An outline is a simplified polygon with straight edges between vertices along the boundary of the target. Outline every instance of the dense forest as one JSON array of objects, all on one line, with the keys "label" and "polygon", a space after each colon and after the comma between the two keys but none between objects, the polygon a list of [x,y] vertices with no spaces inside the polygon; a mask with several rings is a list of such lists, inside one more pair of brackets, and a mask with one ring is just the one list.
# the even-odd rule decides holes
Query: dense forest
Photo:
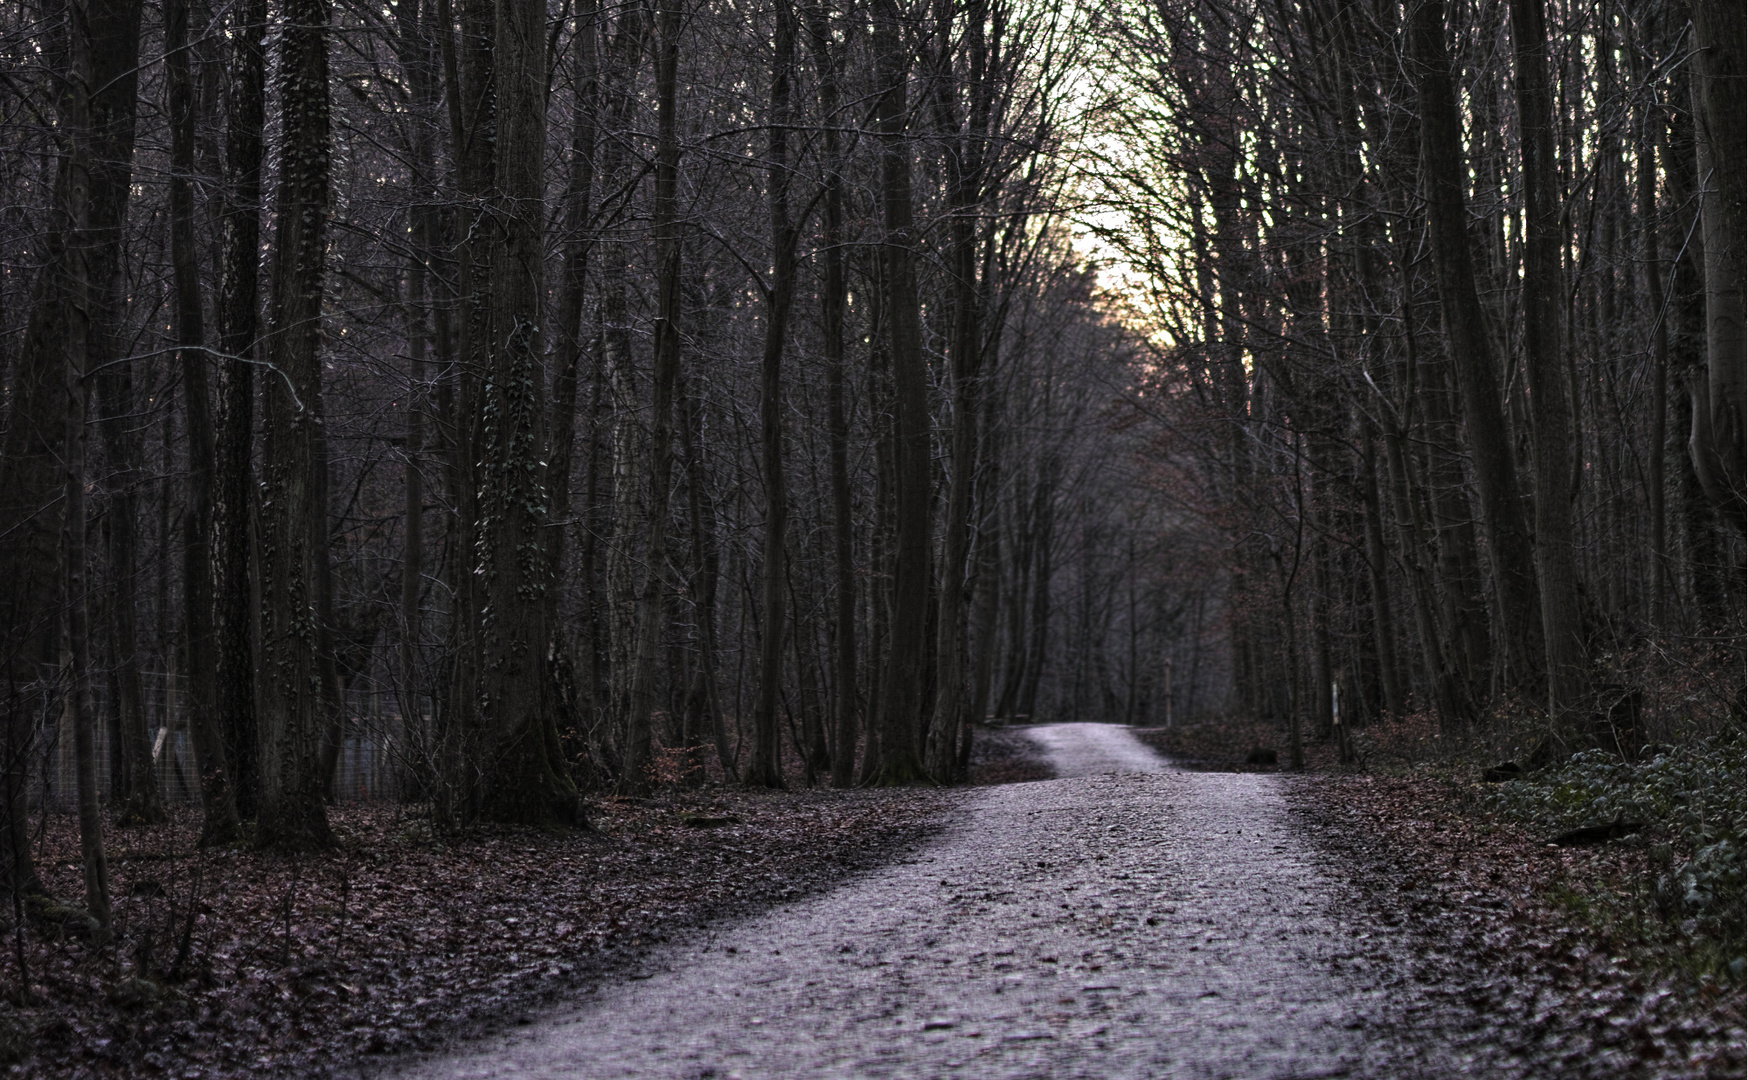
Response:
[{"label": "dense forest", "polygon": [[1150,360],[1132,398],[1138,422],[1159,427],[1148,454],[1154,487],[1216,534],[1200,576],[1221,594],[1240,714],[1282,716],[1319,736],[1347,738],[1356,720],[1418,711],[1453,735],[1488,726],[1543,738],[1539,760],[1603,739],[1620,751],[1742,726],[1744,417],[1742,12],[1733,4],[1428,3],[1397,4],[1184,3],[1105,15],[1115,136],[1100,159],[1113,214],[1102,233],[1138,270],[1129,300],[1148,334]]},{"label": "dense forest", "polygon": [[14,909],[41,899],[31,820],[45,804],[78,808],[88,910],[108,921],[103,830],[161,821],[175,799],[199,800],[203,844],[322,849],[335,799],[384,797],[426,806],[439,825],[588,826],[588,800],[714,780],[757,786],[950,784],[963,777],[978,722],[1046,717],[1156,724],[1226,714],[1280,721],[1295,764],[1314,739],[1361,763],[1367,728],[1419,716],[1453,739],[1489,732],[1539,761],[1602,743],[1621,753],[1742,725],[1745,380],[1743,10],[1669,0],[1208,0],[1063,8],[988,0],[711,4],[682,0],[404,0],[376,5],[322,0],[32,0],[0,12],[0,630],[5,676],[0,838]]}]

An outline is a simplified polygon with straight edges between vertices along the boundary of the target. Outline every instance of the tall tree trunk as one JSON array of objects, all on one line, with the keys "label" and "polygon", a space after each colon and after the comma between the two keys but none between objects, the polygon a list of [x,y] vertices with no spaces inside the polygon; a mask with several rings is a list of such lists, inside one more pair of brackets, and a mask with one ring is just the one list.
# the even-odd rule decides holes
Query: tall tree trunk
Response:
[{"label": "tall tree trunk", "polygon": [[761,460],[765,490],[766,512],[762,554],[761,625],[758,690],[754,710],[754,749],[745,783],[769,787],[783,787],[777,710],[783,671],[783,646],[785,627],[785,536],[788,508],[783,462],[782,361],[794,285],[796,230],[790,219],[788,204],[789,171],[787,134],[791,119],[791,86],[795,48],[795,20],[790,0],[776,0],[775,50],[772,67],[766,169],[774,273],[766,295],[765,332],[760,388]]},{"label": "tall tree trunk", "polygon": [[1524,359],[1530,397],[1535,467],[1534,490],[1537,572],[1540,589],[1549,714],[1559,738],[1572,738],[1585,693],[1585,653],[1574,548],[1572,444],[1573,425],[1562,356],[1562,287],[1561,248],[1565,241],[1554,155],[1554,123],[1543,0],[1510,0],[1525,205],[1525,238],[1523,276]]},{"label": "tall tree trunk", "polygon": [[407,330],[409,361],[404,460],[403,552],[399,622],[399,675],[396,684],[404,736],[416,746],[429,745],[419,674],[423,625],[422,606],[426,550],[424,525],[426,417],[430,405],[428,359],[431,336],[431,269],[440,243],[434,138],[440,88],[429,26],[432,16],[428,4],[406,0],[395,7],[398,23],[395,45],[413,107],[409,137],[411,205],[407,211],[412,250],[408,257],[404,314]]},{"label": "tall tree trunk", "polygon": [[0,762],[5,803],[3,867],[12,898],[29,904],[46,893],[31,854],[30,798],[38,722],[49,706],[61,652],[63,594],[61,537],[66,507],[67,376],[66,289],[73,232],[67,193],[72,156],[62,147],[42,266],[34,288],[26,335],[10,377],[9,411],[0,448],[0,519],[10,523],[7,543],[0,545],[0,657],[5,665],[3,695],[5,744]]},{"label": "tall tree trunk", "polygon": [[1412,280],[1405,268],[1404,278],[1402,379],[1398,392],[1398,415],[1384,429],[1391,498],[1395,511],[1397,530],[1427,685],[1442,724],[1466,723],[1473,713],[1470,684],[1460,675],[1454,656],[1457,649],[1457,628],[1449,624],[1448,611],[1439,599],[1429,563],[1433,545],[1420,491],[1407,444],[1418,382],[1418,350],[1410,303]]},{"label": "tall tree trunk", "polygon": [[1417,73],[1421,135],[1421,180],[1426,200],[1432,250],[1449,356],[1456,370],[1464,414],[1464,423],[1492,561],[1493,582],[1501,615],[1506,684],[1538,692],[1543,678],[1541,627],[1533,554],[1518,495],[1516,471],[1498,384],[1498,367],[1477,289],[1462,184],[1466,174],[1460,122],[1445,43],[1444,0],[1417,0],[1409,22],[1410,54]]},{"label": "tall tree trunk", "polygon": [[1646,483],[1650,515],[1649,615],[1654,631],[1661,632],[1667,628],[1669,577],[1665,487],[1668,401],[1669,334],[1660,239],[1660,223],[1657,212],[1657,155],[1664,127],[1663,104],[1654,100],[1641,107],[1641,124],[1636,182],[1642,242],[1643,283],[1652,324],[1652,397]]},{"label": "tall tree trunk", "polygon": [[845,402],[845,262],[843,248],[844,205],[839,107],[840,63],[834,54],[831,24],[822,6],[808,6],[807,15],[819,73],[821,118],[824,125],[825,177],[823,246],[824,270],[821,303],[821,329],[826,370],[830,484],[832,504],[834,600],[832,685],[835,691],[832,778],[833,786],[848,787],[853,781],[860,702],[857,667],[856,592],[853,555],[854,531],[848,464],[849,428]]},{"label": "tall tree trunk", "polygon": [[183,636],[188,677],[188,717],[200,778],[204,815],[202,844],[229,844],[242,835],[218,714],[213,610],[212,507],[212,474],[215,452],[194,222],[195,116],[188,33],[189,14],[187,0],[164,0],[167,109],[171,138],[169,193],[171,257],[175,299],[174,320],[184,395],[188,453],[187,500],[182,517],[184,549]]},{"label": "tall tree trunk", "polygon": [[1057,449],[1046,449],[1039,467],[1030,522],[1035,533],[1031,583],[1033,594],[1029,608],[1030,619],[1023,678],[1020,684],[1013,715],[1036,719],[1037,693],[1047,661],[1047,647],[1052,610],[1052,585],[1057,486],[1060,470]]},{"label": "tall tree trunk", "polygon": [[[588,261],[595,239],[592,224],[596,147],[599,123],[598,6],[595,0],[586,0],[579,5],[572,45],[574,91],[570,170],[564,204],[563,270],[556,332],[558,365],[553,382],[553,411],[549,479],[549,488],[559,503],[554,509],[560,519],[570,518],[570,495],[576,436],[576,413],[584,348]],[[562,589],[566,527],[547,529],[553,587],[547,591],[549,626],[559,631],[557,605]]]},{"label": "tall tree trunk", "polygon": [[455,359],[442,391],[450,440],[447,469],[452,507],[449,566],[452,595],[446,708],[438,730],[441,781],[436,805],[437,817],[456,825],[478,815],[486,759],[494,753],[478,707],[483,684],[485,644],[478,615],[485,603],[486,584],[470,571],[478,566],[480,482],[477,469],[483,440],[481,395],[490,360],[490,259],[488,208],[497,142],[494,0],[462,0],[452,20],[449,0],[437,0],[454,172],[461,199],[454,219]]},{"label": "tall tree trunk", "polygon": [[659,647],[666,593],[667,533],[671,489],[674,398],[680,363],[679,313],[682,264],[677,202],[679,151],[676,92],[679,40],[684,21],[683,0],[657,0],[657,31],[656,86],[658,129],[652,221],[656,249],[657,315],[655,322],[647,536],[644,552],[646,572],[638,611],[635,660],[630,687],[625,755],[618,787],[622,793],[640,793],[649,787]]},{"label": "tall tree trunk", "polygon": [[951,354],[953,409],[951,472],[946,503],[936,655],[937,687],[932,721],[928,724],[925,763],[930,778],[941,785],[952,782],[962,733],[966,728],[966,595],[970,568],[972,497],[978,462],[981,365],[984,341],[978,253],[977,214],[982,198],[984,144],[988,117],[983,80],[989,52],[985,40],[986,3],[973,0],[965,13],[971,104],[967,134],[960,139],[956,83],[950,76],[953,60],[945,56],[937,93],[938,125],[951,144],[946,153],[948,195],[954,207],[949,226],[953,305]]},{"label": "tall tree trunk", "polygon": [[1748,317],[1744,307],[1748,258],[1744,204],[1748,149],[1744,56],[1745,16],[1741,3],[1694,0],[1690,5],[1694,46],[1692,80],[1701,198],[1701,226],[1704,236],[1704,268],[1707,374],[1702,408],[1696,408],[1692,453],[1697,474],[1710,497],[1739,534],[1742,530],[1745,493],[1745,434],[1748,430]]},{"label": "tall tree trunk", "polygon": [[242,0],[233,15],[224,197],[220,219],[221,262],[218,317],[224,360],[224,419],[218,443],[216,529],[219,547],[216,573],[218,710],[224,735],[237,812],[243,820],[255,817],[259,787],[259,744],[255,703],[252,524],[255,490],[252,457],[254,417],[254,360],[259,319],[260,206],[265,102],[267,9],[265,0]]},{"label": "tall tree trunk", "polygon": [[[404,479],[403,544],[399,622],[399,672],[398,687],[403,726],[419,724],[418,663],[422,621],[421,604],[425,554],[423,468],[424,430],[424,388],[427,381],[425,304],[426,296],[425,258],[430,249],[421,242],[422,250],[411,255],[408,267],[405,304],[409,360],[403,475]],[[427,232],[415,227],[416,237]]]},{"label": "tall tree trunk", "polygon": [[[596,273],[598,298],[595,330],[600,356],[594,367],[591,400],[590,457],[583,513],[586,522],[578,571],[586,601],[588,683],[593,714],[592,731],[607,731],[608,739],[591,739],[592,748],[610,755],[628,720],[625,686],[630,674],[635,624],[635,583],[631,579],[639,485],[633,478],[638,430],[635,419],[626,256],[622,244],[604,244]],[[650,30],[644,6],[634,5],[620,13],[601,75],[601,103],[607,120],[601,132],[597,183],[603,192],[618,192],[626,182],[624,167],[628,140],[615,135],[627,129],[637,97],[636,71],[644,53]],[[626,403],[610,415],[605,403],[616,398]],[[616,513],[605,512],[617,501]],[[606,217],[605,205],[596,215]]]},{"label": "tall tree trunk", "polygon": [[703,707],[708,711],[715,748],[725,779],[731,783],[738,781],[736,763],[727,741],[716,671],[719,652],[717,633],[717,598],[720,575],[720,557],[715,535],[715,508],[709,496],[709,478],[703,456],[701,410],[693,392],[682,393],[683,450],[687,465],[688,509],[696,578],[690,591],[695,599],[699,628],[699,655],[696,680]]},{"label": "tall tree trunk", "polygon": [[550,703],[546,663],[550,641],[548,591],[556,586],[544,535],[551,515],[545,465],[547,384],[541,330],[544,289],[544,167],[546,86],[545,6],[542,0],[497,0],[494,55],[496,140],[490,312],[489,371],[477,424],[482,433],[478,512],[479,557],[475,574],[483,583],[484,607],[476,613],[483,657],[478,706],[487,749],[479,807],[485,820],[543,826],[580,824],[583,818],[575,789],[564,769]]},{"label": "tall tree trunk", "polygon": [[120,316],[123,308],[121,276],[125,226],[131,188],[138,98],[139,29],[143,5],[139,0],[107,1],[89,5],[94,89],[90,97],[92,159],[89,262],[93,320],[90,347],[101,428],[114,487],[105,516],[105,548],[110,594],[107,619],[111,653],[111,712],[117,719],[112,758],[120,824],[156,824],[166,819],[151,759],[137,633],[138,583],[138,489],[143,480],[143,443],[133,421],[135,364],[122,359]]},{"label": "tall tree trunk", "polygon": [[880,775],[884,760],[883,746],[888,734],[885,693],[892,620],[893,592],[890,585],[894,534],[894,453],[890,350],[885,316],[884,253],[868,257],[865,272],[872,282],[867,329],[867,386],[874,461],[874,478],[869,547],[870,584],[865,652],[868,691],[863,758],[859,779],[862,786],[873,784]]},{"label": "tall tree trunk", "polygon": [[894,389],[895,554],[892,587],[891,643],[883,677],[881,758],[874,782],[881,784],[904,784],[923,779],[921,732],[931,569],[932,486],[926,364],[914,263],[916,242],[909,148],[906,136],[908,61],[898,0],[878,0],[874,7],[874,46],[880,87],[875,112],[881,142],[880,195],[884,236],[883,246],[885,305]]},{"label": "tall tree trunk", "polygon": [[328,8],[326,0],[286,0],[280,55],[281,151],[268,331],[268,360],[276,375],[264,384],[265,431],[260,538],[259,672],[260,778],[256,843],[293,849],[326,847],[331,840],[322,793],[320,752],[326,708],[325,669],[319,643],[326,637],[317,615],[328,537],[322,445],[320,348],[325,267],[325,224],[329,197],[330,115],[327,51]]},{"label": "tall tree trunk", "polygon": [[93,326],[89,273],[91,173],[91,96],[93,75],[90,12],[84,0],[68,0],[65,11],[67,67],[57,93],[59,135],[68,156],[62,207],[68,238],[64,279],[65,338],[64,487],[65,498],[64,603],[69,659],[66,690],[73,719],[78,814],[86,905],[103,937],[109,933],[111,914],[100,810],[95,711],[91,695],[87,577],[86,447],[87,369]]}]

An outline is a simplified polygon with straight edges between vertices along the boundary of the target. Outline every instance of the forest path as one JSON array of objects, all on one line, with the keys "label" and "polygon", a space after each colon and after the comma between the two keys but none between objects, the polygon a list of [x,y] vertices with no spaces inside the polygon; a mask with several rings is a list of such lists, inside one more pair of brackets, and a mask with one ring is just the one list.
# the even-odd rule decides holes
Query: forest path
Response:
[{"label": "forest path", "polygon": [[581,1002],[519,1031],[485,1040],[451,1057],[407,1064],[399,1075],[448,1080],[483,1077],[616,1078],[844,1077],[1265,1078],[1446,1076],[1464,1071],[1438,1049],[1410,1049],[1382,1036],[1381,1026],[1411,1010],[1423,1022],[1440,1013],[1405,978],[1407,944],[1370,923],[1340,868],[1315,851],[1290,815],[1280,775],[1175,772],[1120,727],[1072,723],[1031,729],[1064,776],[976,792],[953,825],[914,857],[823,894],[655,955],[645,974],[597,986]]}]

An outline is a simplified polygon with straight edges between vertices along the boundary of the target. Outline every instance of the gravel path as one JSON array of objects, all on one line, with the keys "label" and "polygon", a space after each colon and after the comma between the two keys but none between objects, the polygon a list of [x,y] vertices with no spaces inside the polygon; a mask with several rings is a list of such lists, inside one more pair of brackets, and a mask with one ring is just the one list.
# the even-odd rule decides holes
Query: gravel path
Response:
[{"label": "gravel path", "polygon": [[1413,1012],[1424,1032],[1462,1022],[1447,1007],[1428,1003],[1402,977],[1408,943],[1367,924],[1352,888],[1298,834],[1277,775],[1176,772],[1118,727],[1072,724],[1034,728],[1060,779],[986,789],[967,799],[961,819],[911,860],[663,954],[633,980],[597,987],[576,1007],[452,1056],[410,1064],[399,1075],[440,1080],[483,1077],[618,1078],[840,1077],[1267,1078],[1448,1076],[1466,1071],[1449,1050],[1405,1047],[1382,1034]]}]

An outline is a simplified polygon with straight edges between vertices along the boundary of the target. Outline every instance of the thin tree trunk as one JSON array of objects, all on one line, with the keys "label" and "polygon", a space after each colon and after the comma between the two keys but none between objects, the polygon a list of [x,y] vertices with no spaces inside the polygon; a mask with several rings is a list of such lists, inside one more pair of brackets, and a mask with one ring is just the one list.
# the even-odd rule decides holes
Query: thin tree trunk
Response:
[{"label": "thin tree trunk", "polygon": [[820,81],[820,103],[824,134],[826,180],[823,236],[824,276],[821,303],[823,349],[826,366],[829,459],[833,522],[834,594],[833,674],[835,727],[831,772],[833,786],[848,787],[853,781],[860,702],[857,667],[856,594],[853,554],[854,530],[848,464],[849,427],[845,404],[844,320],[846,295],[843,238],[844,201],[839,121],[839,63],[833,54],[831,25],[823,7],[810,6],[807,11]]},{"label": "thin tree trunk", "polygon": [[776,0],[775,52],[772,66],[766,169],[774,274],[766,296],[765,335],[760,388],[761,461],[765,488],[766,514],[763,540],[759,680],[754,712],[754,753],[744,782],[756,786],[783,787],[777,711],[782,678],[785,611],[787,496],[783,464],[782,362],[788,318],[794,292],[796,230],[790,219],[788,204],[789,169],[787,140],[791,109],[791,84],[795,55],[795,18],[790,0]]},{"label": "thin tree trunk", "polygon": [[671,488],[674,397],[680,362],[679,314],[682,273],[680,228],[677,209],[679,150],[676,91],[679,41],[684,19],[683,0],[657,0],[657,31],[656,90],[658,127],[652,228],[656,243],[657,310],[654,345],[647,537],[644,553],[646,573],[638,610],[636,648],[631,684],[624,762],[618,785],[621,793],[636,794],[648,790],[652,757],[653,716],[656,700],[657,662],[666,591],[667,535]]},{"label": "thin tree trunk", "polygon": [[1554,126],[1543,0],[1510,0],[1525,203],[1525,239],[1523,277],[1524,359],[1530,397],[1535,465],[1534,491],[1537,569],[1540,590],[1549,715],[1558,737],[1570,740],[1581,717],[1586,664],[1574,547],[1572,446],[1573,438],[1572,408],[1562,364],[1561,248],[1565,241],[1554,156]]},{"label": "thin tree trunk", "polygon": [[186,0],[164,0],[167,99],[171,138],[169,193],[171,257],[175,297],[174,322],[183,385],[188,453],[187,500],[182,517],[184,549],[183,636],[187,660],[189,729],[195,749],[204,809],[202,844],[229,844],[242,835],[217,709],[212,548],[212,472],[215,453],[197,250],[195,244],[192,174],[195,167],[195,114],[189,67],[188,8]]},{"label": "thin tree trunk", "polygon": [[266,0],[241,0],[232,34],[224,200],[220,220],[221,260],[219,318],[221,347],[230,358],[224,362],[224,419],[217,449],[217,533],[219,545],[216,573],[218,706],[239,817],[254,818],[258,795],[259,742],[255,707],[251,524],[255,504],[252,460],[254,397],[254,358],[259,318],[259,248],[266,63],[264,45],[267,17]]},{"label": "thin tree trunk", "polygon": [[720,556],[715,537],[715,509],[709,498],[709,485],[702,447],[702,421],[697,400],[691,392],[681,396],[683,445],[687,468],[688,506],[696,579],[691,591],[695,598],[700,635],[700,652],[697,677],[711,723],[713,740],[725,780],[731,783],[738,781],[736,763],[728,745],[716,672],[719,650],[717,635],[717,598],[720,576]]},{"label": "thin tree trunk", "polygon": [[1667,440],[1669,337],[1657,205],[1657,156],[1664,126],[1662,104],[1654,101],[1643,107],[1636,182],[1643,249],[1643,281],[1652,324],[1652,409],[1647,468],[1647,483],[1650,518],[1651,565],[1649,569],[1650,619],[1655,632],[1666,630],[1669,592],[1665,478]]},{"label": "thin tree trunk", "polygon": [[1015,707],[1015,715],[1036,719],[1037,692],[1047,660],[1046,649],[1052,612],[1052,579],[1056,509],[1056,488],[1060,466],[1054,449],[1049,449],[1039,468],[1031,520],[1035,535],[1034,567],[1031,580],[1033,595],[1029,608],[1030,624],[1024,673]]},{"label": "thin tree trunk", "polygon": [[1388,590],[1386,545],[1384,540],[1376,463],[1375,442],[1371,423],[1362,418],[1361,493],[1364,503],[1367,558],[1375,637],[1379,651],[1378,657],[1384,712],[1393,715],[1404,713],[1405,698],[1400,681],[1400,671],[1396,648],[1396,631]]},{"label": "thin tree trunk", "polygon": [[1384,429],[1392,501],[1395,508],[1398,539],[1408,583],[1427,685],[1442,725],[1466,723],[1472,714],[1469,683],[1460,677],[1454,659],[1456,628],[1450,626],[1427,563],[1433,543],[1406,445],[1411,408],[1416,399],[1418,360],[1411,306],[1404,302],[1404,384],[1398,393],[1402,414]]}]

